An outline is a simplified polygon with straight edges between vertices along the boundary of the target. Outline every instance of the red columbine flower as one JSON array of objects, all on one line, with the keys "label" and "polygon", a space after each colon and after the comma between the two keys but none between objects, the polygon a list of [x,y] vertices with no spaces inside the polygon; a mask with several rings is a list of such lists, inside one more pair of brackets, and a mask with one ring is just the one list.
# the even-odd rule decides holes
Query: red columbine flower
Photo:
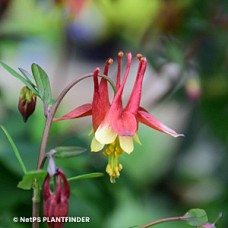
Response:
[{"label": "red columbine flower", "polygon": [[[120,175],[119,171],[123,168],[119,161],[119,155],[125,152],[129,154],[134,150],[133,139],[140,143],[137,135],[138,127],[138,123],[140,122],[154,129],[165,133],[175,137],[182,136],[166,126],[154,117],[148,113],[148,111],[140,106],[140,102],[142,89],[142,84],[147,64],[147,60],[141,54],[137,55],[139,62],[138,72],[137,73],[135,82],[128,102],[125,108],[122,104],[122,94],[127,80],[131,65],[132,59],[131,53],[127,53],[127,66],[122,83],[120,83],[121,73],[121,62],[123,55],[122,51],[118,55],[118,67],[116,85],[116,93],[111,104],[109,103],[107,81],[103,78],[102,78],[99,86],[98,81],[98,70],[94,70],[94,94],[93,101],[88,110],[80,113],[81,107],[85,107],[85,105],[77,108],[63,117],[57,120],[77,118],[88,115],[92,115],[93,124],[95,136],[91,144],[91,151],[96,152],[102,150],[105,145],[107,145],[107,150],[103,153],[110,158],[109,159],[106,171],[110,176],[111,182],[115,182],[115,179]],[[108,60],[105,67],[104,74],[108,75]]]},{"label": "red columbine flower", "polygon": [[[116,88],[117,92],[109,109],[104,119],[101,123],[98,128],[95,132],[95,137],[97,141],[102,145],[109,145],[105,153],[105,154],[109,156],[109,163],[106,169],[110,176],[113,183],[116,177],[119,177],[119,172],[122,168],[122,166],[118,161],[119,155],[124,152],[128,153],[132,152],[134,148],[133,143],[133,138],[139,143],[138,135],[137,137],[138,123],[140,122],[150,127],[173,136],[176,137],[181,136],[163,124],[147,112],[144,108],[140,107],[140,103],[142,88],[142,84],[147,64],[146,58],[141,55],[137,56],[140,61],[136,78],[135,83],[128,102],[126,106],[123,109],[122,100],[122,95],[123,91],[129,72],[131,64],[132,58],[131,53],[127,53],[127,65],[125,73],[122,84],[120,84],[120,67],[122,55],[119,54],[118,68]],[[96,151],[96,146],[92,150]]]},{"label": "red columbine flower", "polygon": [[[48,218],[49,218],[48,227],[51,228],[62,228],[64,224],[64,222],[51,222],[52,218],[61,217],[66,217],[68,214],[68,201],[70,194],[70,190],[69,185],[65,176],[63,172],[59,169],[57,169],[57,171],[55,175],[57,178],[56,185],[54,188],[54,192],[51,191],[50,186],[50,180],[51,178],[49,174],[47,176],[44,182],[43,188],[44,202],[44,216]],[[54,221],[56,220],[55,218]]]}]

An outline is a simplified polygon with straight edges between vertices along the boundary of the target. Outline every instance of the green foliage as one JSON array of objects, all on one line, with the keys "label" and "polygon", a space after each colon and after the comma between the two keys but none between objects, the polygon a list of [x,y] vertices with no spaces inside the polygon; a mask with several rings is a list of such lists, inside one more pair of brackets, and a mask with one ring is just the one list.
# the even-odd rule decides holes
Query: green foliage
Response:
[{"label": "green foliage", "polygon": [[5,128],[2,125],[1,127],[7,138],[10,144],[17,159],[25,175],[27,172],[27,171],[22,159],[18,150],[12,138]]},{"label": "green foliage", "polygon": [[34,63],[31,65],[33,76],[29,74],[25,69],[19,68],[19,69],[23,75],[23,76],[16,72],[16,71],[6,64],[0,61],[0,63],[10,74],[18,79],[28,87],[33,93],[41,98],[41,99],[47,106],[52,104],[53,102],[52,98],[51,89],[49,78],[45,71],[38,65]]},{"label": "green foliage", "polygon": [[24,84],[35,94],[39,96],[39,93],[38,92],[34,87],[33,83],[29,80],[28,81],[26,77],[26,79],[22,76],[9,66],[6,64],[0,61],[0,63],[10,74],[18,79]]},{"label": "green foliage", "polygon": [[41,189],[45,178],[47,174],[47,171],[43,170],[36,170],[34,171],[30,171],[26,173],[23,177],[23,179],[19,182],[17,187],[20,188],[24,190],[29,190],[33,188],[34,179],[36,182],[39,188]]},{"label": "green foliage", "polygon": [[74,157],[79,156],[85,152],[86,150],[86,148],[74,146],[75,147],[56,147],[54,150],[57,152],[53,154],[53,157],[62,159],[66,158],[70,158]]},{"label": "green foliage", "polygon": [[38,89],[39,95],[42,100],[46,105],[50,105],[52,102],[52,97],[50,83],[48,76],[44,70],[38,65],[34,63],[33,63],[31,67],[32,68],[32,72],[36,82],[36,85]]},{"label": "green foliage", "polygon": [[207,215],[205,211],[201,209],[192,209],[188,211],[184,216],[184,221],[188,224],[192,226],[201,226],[207,223],[208,221]]},{"label": "green foliage", "polygon": [[103,173],[95,172],[97,173],[93,173],[85,174],[73,177],[66,179],[69,181],[81,180],[85,179],[89,179],[94,178],[103,177],[104,175]]},{"label": "green foliage", "polygon": [[33,76],[24,69],[22,68],[18,68],[24,76],[29,83],[35,85],[35,81]]}]

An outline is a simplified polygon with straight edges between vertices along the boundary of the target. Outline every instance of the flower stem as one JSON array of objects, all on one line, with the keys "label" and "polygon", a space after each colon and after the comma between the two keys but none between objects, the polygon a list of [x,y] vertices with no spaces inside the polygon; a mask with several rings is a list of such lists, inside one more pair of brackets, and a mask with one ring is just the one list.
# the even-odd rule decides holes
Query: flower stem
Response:
[{"label": "flower stem", "polygon": [[[39,216],[39,211],[40,195],[40,190],[36,180],[34,180],[33,185],[33,196],[32,200],[33,204],[33,218],[37,218]],[[39,223],[37,221],[37,219],[36,219],[33,223],[32,227],[35,228],[39,228]]]},{"label": "flower stem", "polygon": [[146,228],[154,226],[158,224],[172,221],[179,221],[184,219],[184,216],[179,216],[175,217],[172,217],[160,219],[149,223],[142,226],[139,227],[141,228]]}]

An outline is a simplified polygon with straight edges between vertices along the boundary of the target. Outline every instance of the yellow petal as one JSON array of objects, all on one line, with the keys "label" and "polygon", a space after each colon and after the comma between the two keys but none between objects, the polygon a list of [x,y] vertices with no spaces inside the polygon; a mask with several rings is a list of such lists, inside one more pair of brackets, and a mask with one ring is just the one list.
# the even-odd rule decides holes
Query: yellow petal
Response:
[{"label": "yellow petal", "polygon": [[142,145],[137,133],[136,132],[133,136],[133,138],[138,144]]},{"label": "yellow petal", "polygon": [[109,144],[115,141],[117,134],[112,128],[112,127],[106,124],[107,125],[100,125],[95,133],[95,137],[97,141],[98,141],[102,144]]},{"label": "yellow petal", "polygon": [[130,154],[133,150],[134,149],[133,140],[131,136],[119,136],[120,147],[127,153]]},{"label": "yellow petal", "polygon": [[91,143],[91,151],[93,152],[97,152],[103,149],[104,145],[104,144],[99,143],[96,139],[95,137],[94,137]]}]

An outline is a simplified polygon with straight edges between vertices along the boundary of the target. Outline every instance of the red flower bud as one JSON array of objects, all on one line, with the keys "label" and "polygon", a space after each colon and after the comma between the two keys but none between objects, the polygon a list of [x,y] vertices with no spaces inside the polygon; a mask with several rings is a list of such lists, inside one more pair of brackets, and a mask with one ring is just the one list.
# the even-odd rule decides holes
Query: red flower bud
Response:
[{"label": "red flower bud", "polygon": [[44,216],[48,218],[47,223],[49,228],[62,228],[64,224],[64,222],[57,222],[57,219],[54,218],[66,217],[68,214],[68,201],[70,194],[70,190],[69,185],[65,176],[63,172],[59,169],[57,169],[57,171],[55,175],[56,178],[57,176],[56,185],[53,191],[50,188],[50,180],[51,178],[49,174],[47,176],[44,182],[43,188],[44,202]]},{"label": "red flower bud", "polygon": [[26,86],[21,89],[20,94],[18,106],[18,109],[21,114],[23,118],[24,122],[26,122],[29,117],[30,116],[31,116],[35,109],[36,103],[36,95]]}]

